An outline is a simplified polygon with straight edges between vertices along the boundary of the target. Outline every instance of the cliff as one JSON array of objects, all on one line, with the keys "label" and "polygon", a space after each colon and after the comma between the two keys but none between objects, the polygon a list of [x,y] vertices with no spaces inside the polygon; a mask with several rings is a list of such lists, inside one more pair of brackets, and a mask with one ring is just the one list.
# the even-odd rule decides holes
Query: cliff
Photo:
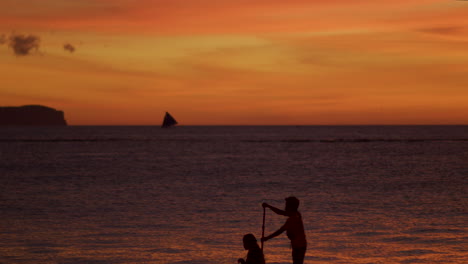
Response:
[{"label": "cliff", "polygon": [[66,126],[67,123],[64,117],[64,112],[53,109],[45,106],[37,105],[25,105],[27,106],[13,107],[0,107],[0,126]]}]

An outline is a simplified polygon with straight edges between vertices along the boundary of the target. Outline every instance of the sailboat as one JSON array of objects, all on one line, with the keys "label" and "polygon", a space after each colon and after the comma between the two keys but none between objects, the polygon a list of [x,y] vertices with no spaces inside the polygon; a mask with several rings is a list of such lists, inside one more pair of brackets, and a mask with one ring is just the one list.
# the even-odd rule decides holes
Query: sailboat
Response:
[{"label": "sailboat", "polygon": [[165,114],[163,122],[161,127],[164,128],[172,127],[173,126],[177,124],[178,124],[176,120],[167,112],[165,113],[167,114]]}]

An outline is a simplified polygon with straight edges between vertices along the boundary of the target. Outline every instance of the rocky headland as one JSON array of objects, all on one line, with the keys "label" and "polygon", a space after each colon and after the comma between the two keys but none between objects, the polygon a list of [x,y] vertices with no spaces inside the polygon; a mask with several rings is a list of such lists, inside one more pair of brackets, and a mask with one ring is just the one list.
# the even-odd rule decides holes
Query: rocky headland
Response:
[{"label": "rocky headland", "polygon": [[67,124],[64,116],[64,112],[49,107],[38,105],[24,105],[26,106],[12,107],[13,106],[5,107],[0,107],[0,126],[66,126]]}]

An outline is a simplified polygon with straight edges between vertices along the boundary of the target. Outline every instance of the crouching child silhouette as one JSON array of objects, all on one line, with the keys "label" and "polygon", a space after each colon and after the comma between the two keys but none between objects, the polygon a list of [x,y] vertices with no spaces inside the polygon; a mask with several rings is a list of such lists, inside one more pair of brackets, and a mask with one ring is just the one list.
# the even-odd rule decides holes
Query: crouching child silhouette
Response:
[{"label": "crouching child silhouette", "polygon": [[279,215],[287,216],[288,218],[284,225],[279,229],[275,232],[268,236],[262,238],[262,241],[266,241],[277,236],[286,231],[287,235],[291,242],[293,264],[303,264],[307,247],[307,242],[305,234],[302,220],[302,216],[298,210],[299,204],[299,200],[295,197],[289,197],[285,199],[286,203],[285,209],[284,211],[268,204],[263,202],[262,206],[265,208],[268,207],[274,212]]},{"label": "crouching child silhouette", "polygon": [[243,245],[245,250],[248,250],[247,258],[245,260],[241,258],[238,259],[238,263],[243,264],[265,264],[264,255],[257,242],[257,240],[253,234],[245,234],[243,238]]}]

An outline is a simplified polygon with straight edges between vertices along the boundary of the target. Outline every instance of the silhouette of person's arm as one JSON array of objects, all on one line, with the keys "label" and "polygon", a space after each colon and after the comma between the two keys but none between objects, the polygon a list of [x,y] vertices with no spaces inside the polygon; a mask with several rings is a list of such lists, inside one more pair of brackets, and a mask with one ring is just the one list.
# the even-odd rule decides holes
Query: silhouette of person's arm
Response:
[{"label": "silhouette of person's arm", "polygon": [[285,231],[286,231],[287,227],[286,226],[287,223],[285,223],[282,227],[270,235],[265,237],[260,240],[265,241],[266,241],[271,239],[279,235]]},{"label": "silhouette of person's arm", "polygon": [[286,211],[279,209],[266,203],[264,203],[261,205],[265,208],[267,207],[269,208],[274,212],[279,215],[288,216],[289,216]]}]

